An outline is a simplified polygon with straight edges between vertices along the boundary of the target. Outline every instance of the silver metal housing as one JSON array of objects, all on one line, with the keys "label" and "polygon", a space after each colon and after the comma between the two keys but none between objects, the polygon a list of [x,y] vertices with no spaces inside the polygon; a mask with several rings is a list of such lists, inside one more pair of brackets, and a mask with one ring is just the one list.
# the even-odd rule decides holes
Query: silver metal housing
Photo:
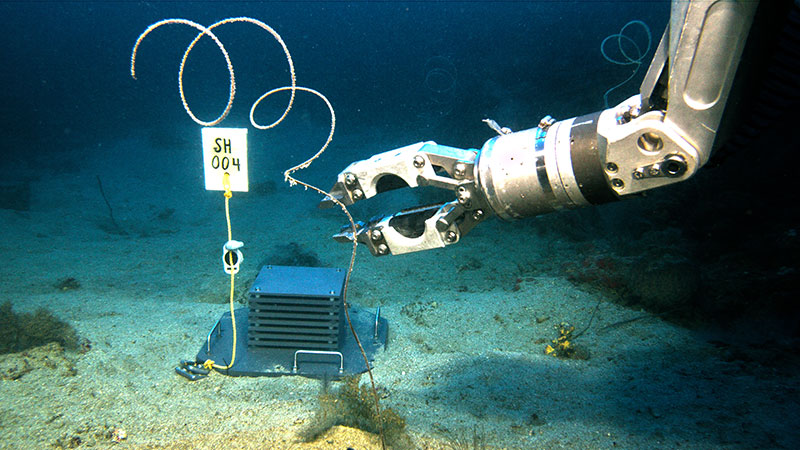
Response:
[{"label": "silver metal housing", "polygon": [[486,142],[479,153],[475,177],[479,190],[484,194],[489,205],[499,217],[509,220],[538,215],[566,208],[573,208],[590,205],[581,192],[573,170],[570,145],[570,134],[574,119],[554,123],[545,133],[540,127],[495,137]]}]

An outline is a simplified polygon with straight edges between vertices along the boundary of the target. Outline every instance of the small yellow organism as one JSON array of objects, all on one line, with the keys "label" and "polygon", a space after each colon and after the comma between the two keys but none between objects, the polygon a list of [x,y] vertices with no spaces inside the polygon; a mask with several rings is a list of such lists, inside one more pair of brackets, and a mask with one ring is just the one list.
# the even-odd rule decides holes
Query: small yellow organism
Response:
[{"label": "small yellow organism", "polygon": [[570,341],[570,337],[576,328],[567,322],[562,322],[554,327],[558,332],[558,336],[547,345],[545,349],[545,354],[548,355],[561,358],[572,358],[575,351],[575,348]]},{"label": "small yellow organism", "polygon": [[116,428],[112,431],[111,435],[112,441],[116,443],[120,443],[127,438],[127,432],[122,428]]}]

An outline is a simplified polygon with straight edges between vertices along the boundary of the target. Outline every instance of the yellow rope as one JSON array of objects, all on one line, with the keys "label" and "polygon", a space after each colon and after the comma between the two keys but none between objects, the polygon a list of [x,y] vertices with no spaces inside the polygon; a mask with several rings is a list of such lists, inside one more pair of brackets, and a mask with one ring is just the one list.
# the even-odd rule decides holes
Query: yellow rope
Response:
[{"label": "yellow rope", "polygon": [[[217,365],[213,360],[206,360],[203,365],[206,369],[228,370],[234,365],[236,354],[237,337],[236,322],[234,311],[235,275],[235,271],[231,270],[229,303],[233,336],[231,362],[226,366]],[[225,211],[227,227],[228,241],[232,240],[232,232],[229,207],[229,201],[232,196],[232,192],[230,186],[230,175],[226,172],[223,176],[223,186],[225,190],[224,194],[225,200]],[[233,256],[231,250],[225,255],[229,258],[227,262],[233,267]]]}]

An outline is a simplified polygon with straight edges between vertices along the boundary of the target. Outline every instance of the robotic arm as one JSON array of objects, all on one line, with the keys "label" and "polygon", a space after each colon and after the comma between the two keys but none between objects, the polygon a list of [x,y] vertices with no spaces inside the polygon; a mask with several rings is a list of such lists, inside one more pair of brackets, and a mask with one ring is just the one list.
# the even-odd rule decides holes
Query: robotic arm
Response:
[{"label": "robotic arm", "polygon": [[[726,0],[720,1],[673,1],[670,20],[638,93],[611,109],[557,122],[547,115],[535,128],[514,132],[488,119],[484,121],[498,133],[478,150],[448,147],[428,141],[396,149],[351,164],[339,174],[330,194],[347,205],[399,187],[432,186],[455,191],[455,200],[443,204],[419,207],[358,223],[355,237],[348,224],[334,238],[341,241],[356,239],[367,246],[373,255],[400,254],[455,244],[476,225],[494,214],[508,220],[533,216],[563,209],[596,205],[688,179],[708,160],[758,2]],[[333,204],[326,198],[321,207]]]}]

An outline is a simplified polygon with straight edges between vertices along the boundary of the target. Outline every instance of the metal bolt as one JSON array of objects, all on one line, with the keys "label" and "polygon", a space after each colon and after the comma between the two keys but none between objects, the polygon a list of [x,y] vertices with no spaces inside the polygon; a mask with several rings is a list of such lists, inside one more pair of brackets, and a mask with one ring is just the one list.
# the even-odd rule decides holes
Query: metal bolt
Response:
[{"label": "metal bolt", "polygon": [[637,104],[629,105],[629,108],[617,116],[617,123],[620,124],[628,123],[633,119],[637,117],[641,114],[641,105]]},{"label": "metal bolt", "polygon": [[678,177],[684,174],[687,169],[687,165],[686,161],[682,156],[678,155],[671,155],[662,163],[663,171],[666,176],[673,177]]},{"label": "metal bolt", "polygon": [[413,163],[414,167],[419,168],[417,169],[424,167],[425,163],[425,159],[420,155],[416,155],[413,159]]},{"label": "metal bolt", "polygon": [[346,173],[344,176],[344,182],[347,187],[354,187],[357,183],[357,178],[355,174],[351,173]]},{"label": "metal bolt", "polygon": [[455,164],[454,169],[454,177],[458,179],[464,178],[466,174],[466,164],[460,162]]},{"label": "metal bolt", "polygon": [[364,198],[364,194],[362,190],[360,189],[356,189],[352,191],[352,198],[355,200],[360,200]]},{"label": "metal bolt", "polygon": [[464,206],[469,206],[471,198],[471,194],[464,186],[460,186],[457,190],[457,201]]},{"label": "metal bolt", "polygon": [[383,237],[381,230],[377,229],[373,229],[370,233],[370,238],[374,241],[379,241],[384,238]]},{"label": "metal bolt", "polygon": [[636,169],[633,173],[633,178],[636,179],[642,179],[644,178],[644,174],[643,169],[639,168],[641,169]]},{"label": "metal bolt", "polygon": [[473,219],[477,221],[482,220],[484,216],[484,214],[483,210],[479,209],[478,209],[474,211],[472,215]]},{"label": "metal bolt", "polygon": [[376,249],[378,254],[380,255],[384,255],[388,253],[389,251],[388,246],[385,244],[379,244]]},{"label": "metal bolt", "polygon": [[620,179],[619,179],[616,178],[612,180],[612,186],[616,188],[620,188],[624,187],[624,182]]},{"label": "metal bolt", "polygon": [[654,177],[659,175],[660,174],[660,170],[659,167],[655,166],[652,166],[649,170],[649,175]]},{"label": "metal bolt", "polygon": [[457,232],[451,230],[445,233],[445,241],[449,243],[452,243],[456,241],[457,237]]},{"label": "metal bolt", "polygon": [[641,150],[649,152],[656,152],[662,149],[663,145],[662,138],[657,134],[653,132],[645,132],[638,138],[637,143]]},{"label": "metal bolt", "polygon": [[618,167],[616,163],[612,162],[608,162],[606,166],[606,170],[611,173],[615,173],[618,171]]}]

